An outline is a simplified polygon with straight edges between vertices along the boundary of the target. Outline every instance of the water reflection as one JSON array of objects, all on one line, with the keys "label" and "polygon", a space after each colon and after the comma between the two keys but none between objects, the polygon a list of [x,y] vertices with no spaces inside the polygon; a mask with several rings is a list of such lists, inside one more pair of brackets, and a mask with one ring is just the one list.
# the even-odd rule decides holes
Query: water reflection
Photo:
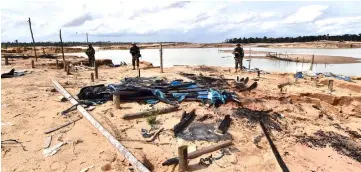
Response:
[{"label": "water reflection", "polygon": [[[226,53],[220,52],[218,48],[189,48],[187,49],[163,49],[163,65],[166,67],[170,67],[174,65],[206,65],[211,66],[234,67],[234,61],[230,53]],[[301,63],[284,61],[265,59],[259,59],[253,58],[251,61],[251,68],[259,68],[266,71],[289,72],[294,72],[303,70],[307,70],[311,67],[309,63]],[[262,48],[251,48],[254,51],[268,51],[285,53],[286,52],[290,54],[308,54],[323,55],[346,56],[361,58],[361,49],[284,49]],[[333,64],[323,65],[318,64],[313,67],[313,72],[331,72],[337,74],[361,76],[361,63],[354,64]],[[130,64],[131,62],[131,57],[128,50],[98,50],[96,53],[96,58],[105,59],[112,59],[114,64],[119,64],[122,60]],[[150,61],[155,67],[160,65],[159,49],[141,49],[142,59],[140,60]],[[69,55],[74,55],[86,57],[85,53],[66,53]],[[243,65],[248,67],[248,63],[246,60],[248,56],[246,53]],[[252,56],[259,56],[263,54],[252,54]],[[244,47],[247,51],[250,48]],[[222,48],[223,51],[228,48]]]}]

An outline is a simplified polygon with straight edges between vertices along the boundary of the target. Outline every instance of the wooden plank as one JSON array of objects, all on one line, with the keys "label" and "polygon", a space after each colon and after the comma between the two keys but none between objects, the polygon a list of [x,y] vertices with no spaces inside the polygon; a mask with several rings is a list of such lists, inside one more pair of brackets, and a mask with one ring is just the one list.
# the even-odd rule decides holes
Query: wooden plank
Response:
[{"label": "wooden plank", "polygon": [[[138,161],[134,155],[130,152],[113,136],[90,114],[81,106],[77,106],[78,111],[97,129],[98,129],[101,134],[117,149],[119,153],[120,153],[131,163],[134,168],[141,172],[150,172],[142,163]],[[63,88],[56,80],[52,80],[52,82],[55,88],[60,93],[66,98],[74,105],[78,104],[78,101]]]},{"label": "wooden plank", "polygon": [[163,70],[163,53],[162,44],[160,44],[160,65],[161,73],[165,72]]}]

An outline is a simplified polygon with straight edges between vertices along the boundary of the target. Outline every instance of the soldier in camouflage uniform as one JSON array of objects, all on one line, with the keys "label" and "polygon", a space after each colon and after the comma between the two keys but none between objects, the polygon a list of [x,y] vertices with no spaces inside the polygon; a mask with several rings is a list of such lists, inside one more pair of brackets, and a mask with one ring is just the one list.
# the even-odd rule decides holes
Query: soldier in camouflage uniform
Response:
[{"label": "soldier in camouflage uniform", "polygon": [[135,62],[137,65],[138,70],[139,68],[139,59],[141,56],[140,52],[139,47],[137,47],[135,43],[132,43],[132,47],[130,49],[130,53],[132,56],[132,60],[133,70],[135,70]]},{"label": "soldier in camouflage uniform", "polygon": [[86,53],[87,57],[88,55],[89,62],[89,66],[93,67],[95,62],[95,51],[91,44],[90,45],[89,43],[88,48],[85,53]]},{"label": "soldier in camouflage uniform", "polygon": [[243,49],[240,44],[235,45],[238,46],[234,49],[233,54],[235,55],[234,60],[235,58],[235,67],[237,73],[238,67],[239,64],[240,70],[243,70],[243,61],[244,53]]}]

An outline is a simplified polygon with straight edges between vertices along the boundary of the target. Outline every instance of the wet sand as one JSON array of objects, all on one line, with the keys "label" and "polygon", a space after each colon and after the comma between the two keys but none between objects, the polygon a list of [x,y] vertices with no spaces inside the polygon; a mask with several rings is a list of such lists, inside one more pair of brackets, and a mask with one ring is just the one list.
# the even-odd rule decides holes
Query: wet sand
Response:
[{"label": "wet sand", "polygon": [[[250,92],[236,92],[241,97],[242,107],[255,111],[260,110],[273,110],[272,116],[282,130],[269,129],[273,141],[290,171],[359,171],[361,167],[361,162],[356,160],[356,156],[346,155],[336,150],[352,148],[357,150],[361,145],[361,140],[354,137],[348,131],[352,130],[361,135],[361,81],[356,79],[354,83],[334,79],[334,90],[332,94],[328,93],[327,83],[330,78],[320,78],[316,86],[314,81],[309,78],[301,79],[294,83],[293,74],[287,73],[275,73],[262,75],[259,79],[256,73],[234,73],[232,68],[197,66],[192,67],[188,66],[165,68],[163,73],[159,73],[160,69],[142,65],[141,76],[146,77],[164,77],[170,80],[179,78],[188,80],[178,72],[201,73],[205,76],[222,76],[233,80],[236,76],[249,77],[251,83],[254,79],[258,80],[258,88]],[[44,131],[62,124],[82,114],[75,110],[69,113],[68,119],[58,113],[72,106],[70,102],[62,102],[58,98],[61,94],[52,91],[53,87],[50,79],[54,78],[69,91],[72,95],[76,95],[82,87],[90,85],[116,83],[125,77],[137,77],[137,72],[133,71],[130,66],[113,68],[100,66],[99,71],[99,79],[94,82],[90,82],[90,73],[95,72],[90,69],[71,71],[72,75],[66,75],[63,69],[55,69],[55,60],[45,59],[39,59],[35,68],[31,70],[30,59],[12,59],[9,66],[2,65],[2,73],[7,72],[12,69],[32,71],[22,77],[1,79],[2,109],[1,113],[2,131],[2,140],[15,139],[23,143],[27,151],[23,151],[19,145],[2,145],[2,171],[79,171],[84,168],[94,165],[88,172],[99,171],[106,165],[110,165],[110,171],[129,171],[130,166],[127,160],[113,148],[99,132],[84,118],[74,124],[52,133],[51,147],[62,141],[70,141],[54,155],[48,158],[42,155],[44,141],[47,136]],[[218,155],[217,151],[189,161],[190,170],[213,171],[281,171],[279,166],[265,137],[261,137],[260,141],[256,143],[255,139],[262,134],[261,126],[250,123],[247,118],[239,118],[232,109],[241,107],[231,102],[221,106],[217,109],[207,107],[198,102],[181,102],[181,111],[156,116],[157,126],[166,128],[155,141],[150,143],[145,143],[138,140],[144,140],[140,133],[141,128],[150,129],[146,118],[127,120],[122,119],[120,115],[146,109],[150,106],[133,102],[122,102],[120,110],[114,108],[112,102],[108,102],[103,105],[99,105],[90,113],[108,130],[124,144],[127,149],[138,157],[145,157],[154,167],[154,171],[178,171],[178,166],[161,166],[162,162],[176,155],[178,145],[187,144],[193,149],[199,149],[216,143],[201,141],[182,141],[174,137],[171,130],[175,124],[179,122],[183,110],[188,111],[196,109],[197,118],[207,113],[211,117],[201,123],[218,124],[226,115],[230,115],[233,120],[228,132],[232,135],[234,145],[232,147],[239,150],[223,157],[207,167],[198,165],[199,160],[210,155]],[[327,147],[308,147],[297,139],[310,137],[320,130],[327,132],[335,132],[345,137],[342,142],[334,145],[341,147],[332,148],[329,143]],[[293,83],[284,87],[281,94],[278,85],[285,82]],[[165,103],[158,103],[155,107],[165,107]]]}]

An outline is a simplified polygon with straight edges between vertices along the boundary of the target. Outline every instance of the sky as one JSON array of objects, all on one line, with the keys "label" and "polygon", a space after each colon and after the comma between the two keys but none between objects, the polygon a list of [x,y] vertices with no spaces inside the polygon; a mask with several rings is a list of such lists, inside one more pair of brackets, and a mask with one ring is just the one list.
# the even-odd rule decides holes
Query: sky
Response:
[{"label": "sky", "polygon": [[223,42],[226,38],[243,37],[278,37],[316,35],[357,34],[361,33],[361,1],[334,2],[321,1],[293,2],[225,1],[160,1],[148,0],[144,1],[132,0],[125,1],[109,0],[7,0],[1,2],[1,42],[11,41],[31,42],[31,38],[28,21],[30,16],[35,41],[50,41],[55,42],[59,41],[59,30],[62,30],[63,41],[86,41],[86,32],[89,36],[89,41],[136,42],[159,42],[163,41],[192,42]]}]

